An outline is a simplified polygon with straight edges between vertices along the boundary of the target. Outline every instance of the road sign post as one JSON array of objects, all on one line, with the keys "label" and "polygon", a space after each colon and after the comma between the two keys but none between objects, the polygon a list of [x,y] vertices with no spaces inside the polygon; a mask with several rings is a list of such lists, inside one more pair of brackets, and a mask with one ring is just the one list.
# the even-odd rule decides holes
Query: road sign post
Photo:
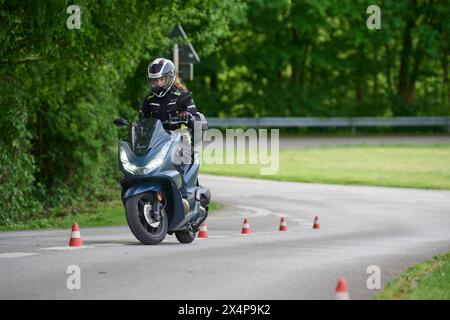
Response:
[{"label": "road sign post", "polygon": [[173,49],[173,60],[175,67],[177,78],[179,75],[179,50],[178,45],[179,44],[175,43]]},{"label": "road sign post", "polygon": [[[194,64],[198,64],[200,62],[200,58],[192,45],[188,40],[187,36],[180,24],[176,25],[171,33],[170,37],[176,40],[173,49],[173,58],[177,73],[184,80],[188,80],[192,81],[194,76]],[[179,44],[176,39],[180,39],[184,44]]]}]

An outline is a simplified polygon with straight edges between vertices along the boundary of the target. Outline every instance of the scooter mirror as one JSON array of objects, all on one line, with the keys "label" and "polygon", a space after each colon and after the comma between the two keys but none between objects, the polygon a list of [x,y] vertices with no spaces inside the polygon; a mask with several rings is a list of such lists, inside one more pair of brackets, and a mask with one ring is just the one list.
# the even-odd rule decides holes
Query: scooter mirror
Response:
[{"label": "scooter mirror", "polygon": [[127,120],[126,120],[122,118],[117,118],[113,120],[113,122],[116,126],[120,128],[121,127],[127,126],[129,125]]}]

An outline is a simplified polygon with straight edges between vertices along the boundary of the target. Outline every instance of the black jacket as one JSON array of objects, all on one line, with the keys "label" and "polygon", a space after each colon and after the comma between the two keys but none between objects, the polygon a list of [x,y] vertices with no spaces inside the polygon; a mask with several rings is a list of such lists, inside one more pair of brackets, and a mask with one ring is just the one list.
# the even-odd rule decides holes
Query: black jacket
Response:
[{"label": "black jacket", "polygon": [[[200,120],[200,116],[197,111],[196,107],[192,98],[186,99],[181,99],[183,96],[191,94],[175,86],[173,86],[163,97],[159,98],[151,94],[144,99],[141,109],[141,112],[144,117],[151,117],[159,119],[163,123],[169,119],[169,113],[173,116],[182,111],[189,111],[193,116],[194,120]],[[167,124],[163,126],[169,130],[174,130],[179,128],[181,126],[168,126]],[[176,102],[184,100],[181,104]],[[193,123],[190,123],[189,127],[192,127]]]}]

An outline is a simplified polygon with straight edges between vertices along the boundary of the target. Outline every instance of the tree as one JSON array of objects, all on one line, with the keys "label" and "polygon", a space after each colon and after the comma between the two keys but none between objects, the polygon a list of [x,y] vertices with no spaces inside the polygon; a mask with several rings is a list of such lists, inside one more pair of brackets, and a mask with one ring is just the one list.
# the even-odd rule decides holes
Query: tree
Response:
[{"label": "tree", "polygon": [[100,2],[91,0],[80,0],[75,3],[81,8],[81,29],[67,29],[66,22],[69,16],[65,11],[72,1],[0,1],[1,28],[0,37],[2,44],[0,51],[0,100],[2,112],[0,118],[1,137],[0,178],[1,185],[0,208],[0,222],[4,223],[30,216],[33,212],[40,213],[42,208],[73,205],[76,200],[102,199],[116,189],[116,153],[117,133],[112,124],[113,117],[120,115],[136,118],[135,104],[142,99],[146,93],[145,67],[152,57],[170,52],[171,43],[168,36],[172,27],[178,23],[195,26],[202,25],[202,30],[196,34],[195,41],[202,54],[208,54],[215,48],[219,40],[229,34],[228,25],[236,12],[244,8],[236,1],[211,0],[206,3],[198,0],[184,1],[170,1],[152,0],[151,3],[137,0]]}]

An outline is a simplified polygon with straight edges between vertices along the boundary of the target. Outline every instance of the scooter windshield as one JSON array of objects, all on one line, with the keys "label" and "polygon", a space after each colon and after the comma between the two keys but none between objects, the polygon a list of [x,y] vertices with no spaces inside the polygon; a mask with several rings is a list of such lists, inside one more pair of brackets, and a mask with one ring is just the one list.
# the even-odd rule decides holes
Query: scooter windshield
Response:
[{"label": "scooter windshield", "polygon": [[144,118],[138,120],[134,122],[131,127],[131,135],[132,149],[135,154],[145,154],[158,140],[167,136],[168,135],[161,124],[160,120],[153,118]]}]

